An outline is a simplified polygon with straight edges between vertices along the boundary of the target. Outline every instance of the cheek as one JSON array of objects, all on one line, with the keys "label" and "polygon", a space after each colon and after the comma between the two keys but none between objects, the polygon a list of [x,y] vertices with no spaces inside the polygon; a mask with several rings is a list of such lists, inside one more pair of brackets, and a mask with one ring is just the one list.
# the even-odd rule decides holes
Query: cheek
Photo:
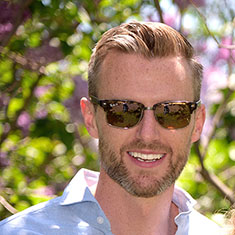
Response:
[{"label": "cheek", "polygon": [[173,150],[176,152],[184,151],[185,150],[191,146],[191,142],[192,132],[193,132],[192,128],[188,127],[176,130],[169,131],[172,133],[169,135],[168,136],[168,142],[171,147],[172,145]]},{"label": "cheek", "polygon": [[106,117],[104,112],[100,110],[97,111],[96,120],[96,124],[98,131],[98,136],[99,138],[105,136],[106,136],[108,131],[106,130],[110,127],[109,126],[106,121]]},{"label": "cheek", "polygon": [[117,153],[115,154],[120,154],[122,147],[135,139],[131,130],[125,130],[109,126],[110,125],[106,124],[104,125],[100,125],[98,129],[99,133],[99,138],[102,138],[102,141],[106,143],[107,148],[113,152]]},{"label": "cheek", "polygon": [[98,119],[101,121],[97,122],[98,136],[101,139],[106,143],[107,143],[107,146],[115,151],[115,148],[117,148],[120,142],[119,138],[120,136],[121,135],[117,133],[119,130],[108,125],[105,119]]}]

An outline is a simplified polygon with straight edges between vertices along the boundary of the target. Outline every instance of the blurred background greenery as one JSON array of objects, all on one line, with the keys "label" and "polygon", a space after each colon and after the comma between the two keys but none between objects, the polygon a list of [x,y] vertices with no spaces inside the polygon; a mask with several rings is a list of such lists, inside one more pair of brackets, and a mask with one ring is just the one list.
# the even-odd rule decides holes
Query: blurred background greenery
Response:
[{"label": "blurred background greenery", "polygon": [[88,135],[82,120],[79,102],[80,98],[87,95],[87,66],[92,49],[103,33],[112,27],[131,20],[152,21],[161,21],[173,27],[183,33],[195,47],[198,58],[205,66],[202,92],[202,100],[207,108],[207,120],[201,139],[193,146],[188,165],[177,183],[188,191],[199,203],[197,207],[199,211],[210,217],[215,214],[223,214],[234,204],[235,176],[235,76],[234,72],[235,50],[234,40],[235,32],[235,7],[232,0],[99,0],[88,1],[84,0],[32,0],[6,1],[2,0],[0,4],[0,187],[0,220],[18,211],[61,194],[65,186],[78,170],[83,167],[99,171],[99,166],[97,154],[97,142]]}]

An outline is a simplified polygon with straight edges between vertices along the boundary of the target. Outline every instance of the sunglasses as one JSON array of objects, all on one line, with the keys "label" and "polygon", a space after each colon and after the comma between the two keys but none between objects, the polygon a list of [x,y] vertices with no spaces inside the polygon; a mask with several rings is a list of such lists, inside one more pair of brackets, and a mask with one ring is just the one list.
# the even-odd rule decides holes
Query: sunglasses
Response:
[{"label": "sunglasses", "polygon": [[163,102],[155,104],[151,107],[146,107],[141,103],[133,101],[127,100],[100,100],[96,97],[90,95],[90,100],[93,104],[98,105],[102,107],[106,114],[107,123],[112,126],[121,128],[128,129],[137,125],[142,119],[144,114],[144,110],[153,110],[156,121],[163,127],[169,129],[177,129],[186,127],[190,123],[191,115],[197,108],[200,104],[200,100],[195,102],[181,101]]}]

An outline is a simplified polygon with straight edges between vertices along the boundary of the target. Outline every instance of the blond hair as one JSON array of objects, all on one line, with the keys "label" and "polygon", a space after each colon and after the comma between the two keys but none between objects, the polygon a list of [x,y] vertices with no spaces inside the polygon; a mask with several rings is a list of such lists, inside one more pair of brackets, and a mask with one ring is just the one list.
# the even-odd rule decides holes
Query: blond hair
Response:
[{"label": "blond hair", "polygon": [[187,60],[192,73],[193,81],[193,85],[195,100],[199,100],[200,96],[202,73],[203,67],[194,58],[194,49],[184,36],[169,26],[161,23],[151,22],[131,22],[129,23],[125,23],[119,26],[113,28],[104,33],[102,37],[95,47],[90,60],[88,71],[89,95],[97,96],[97,83],[102,63],[109,51],[114,49],[126,53],[133,53],[140,54],[147,58],[174,56],[181,56]]}]

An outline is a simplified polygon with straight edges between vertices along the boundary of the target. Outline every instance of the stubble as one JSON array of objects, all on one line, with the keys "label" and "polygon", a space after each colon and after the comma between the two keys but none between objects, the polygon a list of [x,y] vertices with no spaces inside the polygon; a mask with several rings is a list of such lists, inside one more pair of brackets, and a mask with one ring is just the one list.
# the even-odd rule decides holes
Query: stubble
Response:
[{"label": "stubble", "polygon": [[[185,149],[178,153],[175,161],[172,160],[173,153],[172,149],[168,146],[164,145],[158,141],[154,141],[150,143],[145,143],[140,140],[136,140],[123,146],[120,150],[120,152],[116,152],[112,150],[108,142],[103,139],[105,138],[99,138],[99,144],[100,160],[101,166],[109,176],[112,179],[117,183],[129,193],[134,196],[139,197],[149,198],[160,194],[163,192],[173,184],[179,176],[183,169],[187,161],[191,145],[190,143],[185,144]],[[128,149],[150,149],[154,151],[166,152],[169,159],[167,169],[161,177],[157,176],[153,176],[151,172],[143,169],[139,171],[137,175],[133,175],[129,169],[128,169],[123,160],[124,154]]]}]

